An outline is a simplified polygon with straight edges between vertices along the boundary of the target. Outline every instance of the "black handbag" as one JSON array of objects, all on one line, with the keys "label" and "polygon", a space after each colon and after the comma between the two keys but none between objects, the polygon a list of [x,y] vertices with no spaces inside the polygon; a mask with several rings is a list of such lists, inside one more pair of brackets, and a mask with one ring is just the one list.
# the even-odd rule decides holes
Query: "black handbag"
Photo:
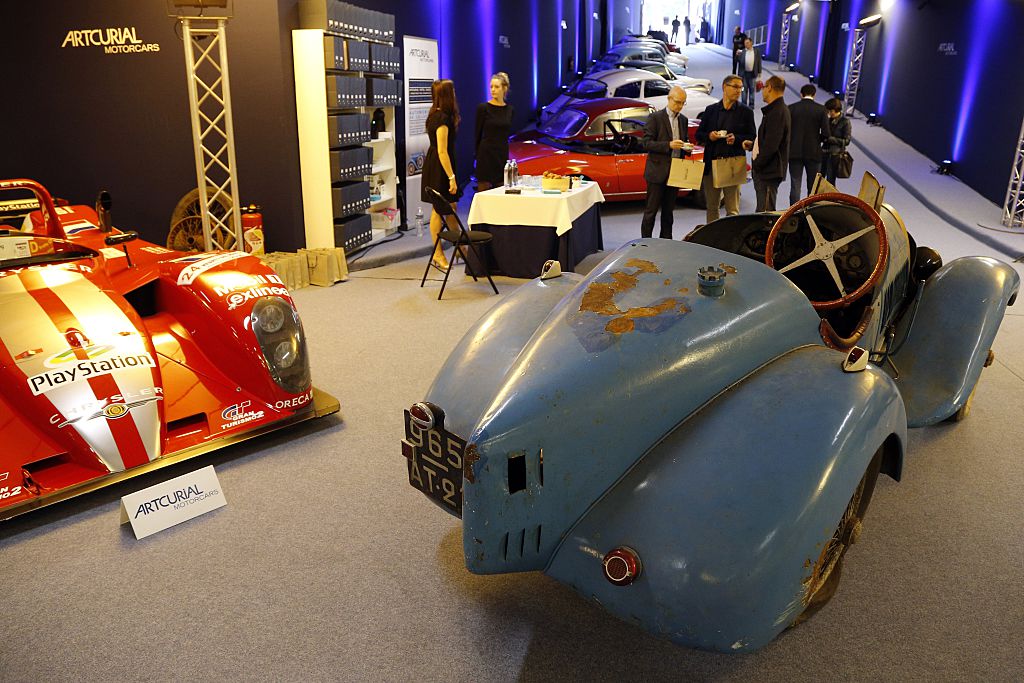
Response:
[{"label": "black handbag", "polygon": [[834,161],[836,168],[836,178],[850,178],[852,174],[853,158],[848,151],[844,150],[843,152],[836,156]]}]

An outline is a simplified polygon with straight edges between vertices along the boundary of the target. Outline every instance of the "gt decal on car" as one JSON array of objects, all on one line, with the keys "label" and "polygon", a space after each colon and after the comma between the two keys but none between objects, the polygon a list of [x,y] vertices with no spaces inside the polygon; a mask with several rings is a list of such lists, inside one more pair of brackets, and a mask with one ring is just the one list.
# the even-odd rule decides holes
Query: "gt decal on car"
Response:
[{"label": "gt decal on car", "polygon": [[251,405],[251,401],[244,401],[233,405],[222,410],[221,416],[226,422],[220,426],[220,430],[227,430],[256,420],[263,419],[265,415],[264,411],[260,410],[255,410],[251,411],[247,410]]}]

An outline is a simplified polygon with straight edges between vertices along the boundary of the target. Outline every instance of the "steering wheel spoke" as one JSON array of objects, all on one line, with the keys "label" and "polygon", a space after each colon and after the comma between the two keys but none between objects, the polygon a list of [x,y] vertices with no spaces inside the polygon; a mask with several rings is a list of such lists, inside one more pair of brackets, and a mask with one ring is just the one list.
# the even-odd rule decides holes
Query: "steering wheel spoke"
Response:
[{"label": "steering wheel spoke", "polygon": [[844,246],[856,240],[865,235],[874,231],[874,225],[865,228],[859,231],[846,236],[831,243],[834,249],[837,251]]},{"label": "steering wheel spoke", "polygon": [[846,297],[847,293],[840,277],[837,267],[836,267],[834,258],[828,258],[823,260],[839,291],[841,297]]}]

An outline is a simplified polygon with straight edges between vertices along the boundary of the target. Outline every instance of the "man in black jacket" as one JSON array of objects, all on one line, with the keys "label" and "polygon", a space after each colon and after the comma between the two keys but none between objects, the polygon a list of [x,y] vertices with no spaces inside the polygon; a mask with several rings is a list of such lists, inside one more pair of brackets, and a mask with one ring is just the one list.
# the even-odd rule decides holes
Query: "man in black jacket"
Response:
[{"label": "man in black jacket", "polygon": [[674,211],[678,188],[667,186],[672,158],[685,156],[688,152],[683,149],[688,129],[688,119],[681,112],[686,100],[686,91],[676,85],[669,93],[666,108],[650,115],[645,125],[642,141],[643,148],[648,152],[644,174],[647,187],[646,205],[641,225],[641,237],[652,237],[655,217],[660,208],[661,218],[659,238],[672,239]]},{"label": "man in black jacket", "polygon": [[740,26],[736,26],[734,29],[734,34],[732,40],[732,73],[737,75],[739,64],[740,54],[744,49],[747,37],[745,33],[743,33]]},{"label": "man in black jacket", "polygon": [[766,81],[761,93],[766,106],[762,107],[762,120],[757,132],[757,138],[753,144],[744,148],[752,150],[752,170],[756,199],[756,212],[775,211],[778,186],[786,176],[791,132],[791,123],[789,110],[783,100],[785,81],[780,76],[773,76]]},{"label": "man in black jacket", "polygon": [[813,101],[817,89],[811,84],[806,84],[800,89],[801,100],[789,106],[791,121],[791,140],[789,154],[789,174],[791,183],[789,200],[791,205],[800,200],[802,175],[806,172],[806,187],[809,196],[815,178],[821,169],[822,151],[822,143],[830,137],[828,116],[824,106]]},{"label": "man in black jacket", "polygon": [[730,157],[745,157],[745,146],[756,138],[754,111],[739,102],[742,89],[742,79],[736,75],[728,75],[723,81],[723,99],[707,107],[700,117],[700,124],[695,136],[698,144],[704,146],[703,156],[705,167],[702,188],[706,204],[706,223],[719,219],[719,208],[724,194],[726,215],[735,215],[739,213],[739,186],[716,188],[713,181],[713,160]]}]

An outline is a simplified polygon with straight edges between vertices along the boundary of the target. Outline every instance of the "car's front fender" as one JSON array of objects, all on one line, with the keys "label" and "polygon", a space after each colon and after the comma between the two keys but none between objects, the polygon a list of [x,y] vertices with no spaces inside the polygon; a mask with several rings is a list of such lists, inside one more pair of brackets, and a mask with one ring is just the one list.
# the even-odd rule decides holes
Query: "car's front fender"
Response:
[{"label": "car's front fender", "polygon": [[[803,611],[812,571],[875,452],[885,443],[889,451],[885,469],[898,477],[906,431],[904,407],[892,379],[873,366],[859,373],[843,373],[840,352],[809,345],[775,360],[719,395],[653,448],[586,513],[564,539],[545,572],[624,619],[683,645],[730,652],[756,649],[771,640]],[[622,545],[635,550],[642,562],[641,575],[629,586],[614,586],[603,575],[602,557]]]},{"label": "car's front fender", "polygon": [[891,357],[898,376],[896,380],[906,405],[909,425],[915,427],[936,423],[949,417],[965,404],[977,382],[1007,307],[1015,298],[1019,288],[1019,276],[1009,265],[988,257],[963,257],[948,263],[933,274],[925,283],[919,305],[904,318],[896,335],[899,350]]}]

